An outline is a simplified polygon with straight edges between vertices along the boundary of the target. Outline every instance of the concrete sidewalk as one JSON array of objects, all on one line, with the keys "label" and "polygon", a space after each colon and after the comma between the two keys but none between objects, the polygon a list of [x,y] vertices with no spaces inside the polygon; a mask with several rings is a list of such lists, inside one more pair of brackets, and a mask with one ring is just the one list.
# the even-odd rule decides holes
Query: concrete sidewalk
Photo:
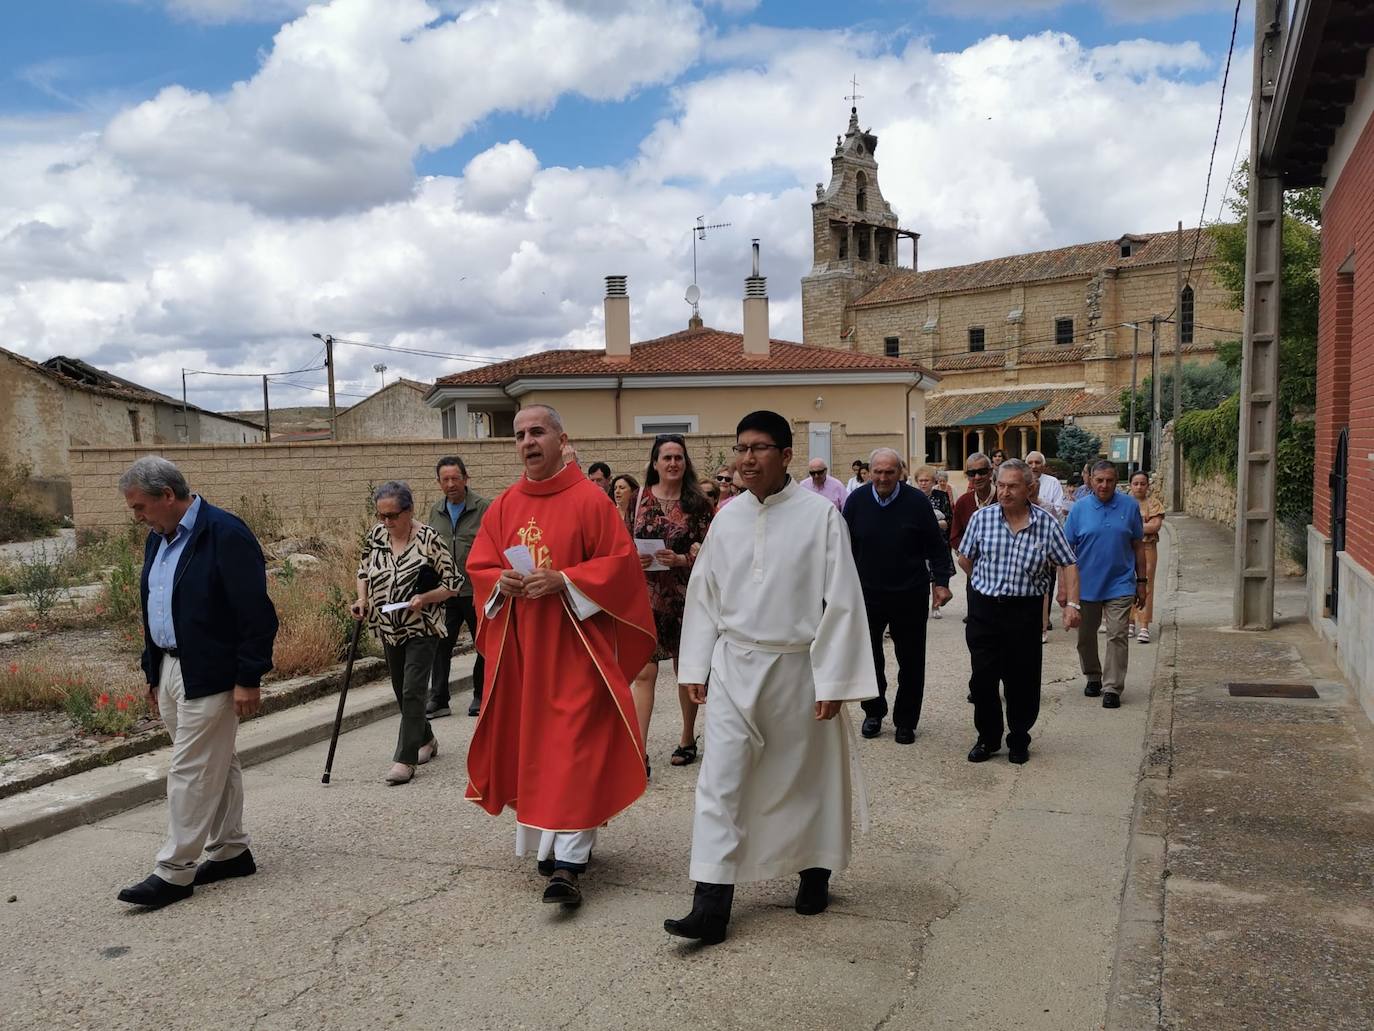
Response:
[{"label": "concrete sidewalk", "polygon": [[[1374,731],[1305,617],[1304,583],[1297,579],[1281,581],[1276,596],[1277,626],[1267,634],[1232,631],[1232,532],[1206,521],[1171,515],[1167,522],[1177,546],[1169,574],[1169,604],[1161,616],[1162,639],[1110,1007],[1109,1028],[1328,1030],[1374,1028]],[[1305,700],[1232,696],[1227,685],[1236,681],[1313,684],[1319,697]]]}]

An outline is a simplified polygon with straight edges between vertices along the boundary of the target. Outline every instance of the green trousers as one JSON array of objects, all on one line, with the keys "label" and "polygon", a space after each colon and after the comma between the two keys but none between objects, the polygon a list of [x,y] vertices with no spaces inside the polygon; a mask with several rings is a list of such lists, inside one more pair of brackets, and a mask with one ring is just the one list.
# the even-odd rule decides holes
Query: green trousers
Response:
[{"label": "green trousers", "polygon": [[400,710],[400,726],[393,761],[413,765],[418,762],[418,750],[432,739],[430,723],[425,717],[425,708],[433,662],[439,638],[431,636],[410,638],[396,645],[384,644],[384,651],[394,691]]}]

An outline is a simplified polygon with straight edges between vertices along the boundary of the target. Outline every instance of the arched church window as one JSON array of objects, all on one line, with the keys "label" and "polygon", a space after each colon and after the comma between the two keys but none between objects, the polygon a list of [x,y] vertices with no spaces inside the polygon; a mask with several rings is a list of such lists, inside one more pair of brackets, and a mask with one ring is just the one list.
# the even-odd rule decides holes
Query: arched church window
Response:
[{"label": "arched church window", "polygon": [[865,173],[859,172],[856,177],[856,210],[860,212],[866,212],[867,188],[867,183]]},{"label": "arched church window", "polygon": [[1180,299],[1180,340],[1182,344],[1192,344],[1194,339],[1194,319],[1195,297],[1192,286],[1184,286]]}]

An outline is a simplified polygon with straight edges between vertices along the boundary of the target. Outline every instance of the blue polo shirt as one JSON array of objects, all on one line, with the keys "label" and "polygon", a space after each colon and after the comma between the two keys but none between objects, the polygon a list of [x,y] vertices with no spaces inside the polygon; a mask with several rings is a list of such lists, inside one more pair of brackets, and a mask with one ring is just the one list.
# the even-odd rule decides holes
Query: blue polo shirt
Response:
[{"label": "blue polo shirt", "polygon": [[1143,526],[1137,501],[1128,494],[1118,492],[1105,504],[1093,493],[1073,505],[1064,527],[1065,535],[1077,556],[1081,601],[1098,602],[1134,595],[1137,591],[1133,542],[1143,538]]}]

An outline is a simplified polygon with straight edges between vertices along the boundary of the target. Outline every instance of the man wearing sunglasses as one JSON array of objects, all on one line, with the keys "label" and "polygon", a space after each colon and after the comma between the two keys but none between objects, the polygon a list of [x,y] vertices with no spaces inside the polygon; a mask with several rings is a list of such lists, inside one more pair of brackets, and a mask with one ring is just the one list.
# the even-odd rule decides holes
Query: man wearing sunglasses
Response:
[{"label": "man wearing sunglasses", "polygon": [[828,468],[824,460],[814,457],[808,464],[808,477],[801,483],[802,487],[820,495],[835,505],[836,509],[842,512],[848,493],[843,483],[836,478],[829,475]]},{"label": "man wearing sunglasses", "polygon": [[950,532],[950,546],[957,551],[963,534],[970,520],[975,512],[992,504],[997,500],[993,480],[993,463],[985,453],[975,452],[968,456],[965,462],[965,473],[968,479],[968,490],[954,502]]}]

